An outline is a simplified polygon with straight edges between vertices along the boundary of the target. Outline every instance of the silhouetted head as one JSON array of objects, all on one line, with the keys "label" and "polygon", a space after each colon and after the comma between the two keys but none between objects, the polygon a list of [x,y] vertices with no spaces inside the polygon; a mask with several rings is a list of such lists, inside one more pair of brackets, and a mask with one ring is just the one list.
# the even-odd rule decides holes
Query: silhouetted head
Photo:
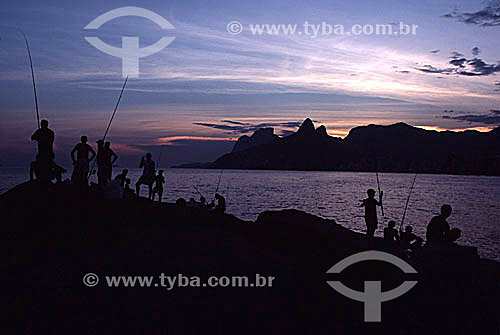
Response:
[{"label": "silhouetted head", "polygon": [[452,207],[448,204],[443,204],[441,207],[441,217],[442,215],[445,219],[446,218],[450,216],[452,211]]},{"label": "silhouetted head", "polygon": [[88,139],[87,136],[81,136],[81,143],[85,143],[83,144],[87,143]]},{"label": "silhouetted head", "polygon": [[110,143],[111,142],[107,141],[105,143],[105,148],[110,148]]},{"label": "silhouetted head", "polygon": [[97,146],[102,148],[104,145],[104,141],[101,139],[95,142],[99,145]]},{"label": "silhouetted head", "polygon": [[146,159],[150,160],[152,157],[151,153],[147,153],[145,157],[146,157]]},{"label": "silhouetted head", "polygon": [[394,228],[396,224],[396,222],[392,220],[390,221],[389,221],[388,225],[390,228]]},{"label": "silhouetted head", "polygon": [[406,225],[405,230],[407,233],[412,233],[413,229],[412,226],[407,226]]},{"label": "silhouetted head", "polygon": [[122,171],[122,175],[125,176],[127,175],[129,171],[127,170],[129,169],[123,169]]},{"label": "silhouetted head", "polygon": [[376,192],[375,191],[374,189],[369,189],[368,188],[367,193],[370,198],[373,198],[374,197]]},{"label": "silhouetted head", "polygon": [[44,120],[46,119],[40,121],[42,122],[40,124],[42,129],[43,128],[48,128],[49,123],[48,120]]},{"label": "silhouetted head", "polygon": [[200,202],[203,203],[207,200],[202,196],[200,196]]},{"label": "silhouetted head", "polygon": [[158,173],[159,175],[163,175],[164,171],[165,170],[159,170]]}]

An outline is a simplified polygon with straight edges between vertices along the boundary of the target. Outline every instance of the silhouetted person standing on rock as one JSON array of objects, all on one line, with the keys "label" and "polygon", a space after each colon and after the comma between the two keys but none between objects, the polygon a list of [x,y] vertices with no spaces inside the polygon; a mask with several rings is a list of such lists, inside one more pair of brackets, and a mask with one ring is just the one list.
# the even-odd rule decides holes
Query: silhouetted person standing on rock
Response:
[{"label": "silhouetted person standing on rock", "polygon": [[140,186],[144,184],[148,186],[149,190],[149,199],[153,198],[152,197],[152,189],[155,178],[155,162],[151,159],[152,155],[148,152],[145,157],[142,157],[140,163],[139,168],[143,168],[143,172],[141,176],[136,184],[136,192],[139,197],[140,191]]},{"label": "silhouetted person standing on rock", "polygon": [[112,167],[118,158],[118,157],[111,148],[110,146],[110,142],[106,141],[104,146],[105,166],[105,173],[106,181],[110,181],[112,178]]},{"label": "silhouetted person standing on rock", "polygon": [[165,179],[163,175],[164,170],[159,170],[157,175],[155,177],[155,185],[153,191],[152,199],[154,202],[155,197],[155,193],[156,195],[158,192],[159,198],[159,203],[161,203],[164,189],[163,188],[163,184],[165,183]]},{"label": "silhouetted person standing on rock", "polygon": [[40,124],[41,128],[37,129],[31,137],[31,141],[37,141],[38,145],[38,160],[43,161],[52,161],[55,157],[53,149],[53,145],[55,137],[54,132],[48,128],[48,124],[49,124],[47,120],[42,120]]},{"label": "silhouetted person standing on rock", "polygon": [[378,225],[376,206],[381,206],[382,202],[383,192],[380,192],[379,200],[374,199],[376,191],[370,188],[367,192],[369,198],[362,200],[361,207],[365,207],[365,221],[367,228],[367,236],[373,237]]},{"label": "silhouetted person standing on rock", "polygon": [[62,173],[66,172],[65,169],[57,165],[54,161],[55,155],[53,150],[53,146],[55,135],[53,131],[48,128],[48,120],[41,120],[41,128],[37,129],[31,137],[31,141],[37,141],[38,145],[38,152],[36,156],[36,161],[32,162],[30,168],[30,178],[33,178],[33,173],[37,179],[43,182],[49,182],[55,178],[59,183],[62,179]]},{"label": "silhouetted person standing on rock", "polygon": [[[81,136],[81,142],[75,145],[75,146],[71,152],[71,157],[74,166],[74,170],[72,176],[72,183],[82,185],[88,186],[89,163],[95,158],[96,154],[92,147],[87,143],[88,139],[87,136]],[[75,153],[77,154],[75,160]],[[91,154],[91,157],[88,155]]]},{"label": "silhouetted person standing on rock", "polygon": [[427,227],[426,238],[428,245],[433,246],[444,246],[450,244],[460,237],[461,233],[459,229],[450,229],[450,226],[446,220],[450,216],[452,211],[452,207],[447,204],[441,205],[441,214],[432,218]]}]

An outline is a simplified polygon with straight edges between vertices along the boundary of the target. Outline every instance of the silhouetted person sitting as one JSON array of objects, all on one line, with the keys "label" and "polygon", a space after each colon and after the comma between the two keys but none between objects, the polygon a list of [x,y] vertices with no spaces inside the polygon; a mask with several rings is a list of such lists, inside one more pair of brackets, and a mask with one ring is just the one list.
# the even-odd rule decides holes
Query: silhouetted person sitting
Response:
[{"label": "silhouetted person sitting", "polygon": [[374,189],[367,190],[368,198],[363,200],[362,201],[361,207],[365,207],[365,221],[367,228],[367,236],[373,237],[378,225],[376,206],[381,206],[382,202],[383,192],[381,191],[379,196],[379,200],[374,199],[375,193],[376,193]]},{"label": "silhouetted person sitting", "polygon": [[105,166],[105,176],[107,181],[110,181],[112,178],[112,167],[118,158],[118,157],[111,148],[110,145],[110,141],[106,141],[104,146]]},{"label": "silhouetted person sitting", "polygon": [[148,186],[149,193],[148,198],[152,200],[152,191],[153,185],[155,178],[155,163],[152,159],[152,155],[148,152],[145,157],[142,157],[140,163],[139,168],[143,168],[143,172],[141,176],[136,184],[136,192],[138,196],[140,193],[140,186],[144,184]]},{"label": "silhouetted person sitting", "polygon": [[49,124],[47,120],[42,120],[40,124],[41,128],[37,129],[31,137],[31,141],[37,141],[38,145],[38,161],[52,161],[55,157],[53,149],[53,145],[55,137],[54,132],[48,128],[48,124]]},{"label": "silhouetted person sitting", "polygon": [[216,206],[215,207],[215,212],[221,213],[225,213],[226,209],[226,203],[225,198],[221,195],[217,193],[216,192],[215,198],[217,202]]},{"label": "silhouetted person sitting", "polygon": [[389,241],[398,242],[399,240],[399,236],[398,232],[395,228],[396,222],[392,220],[388,222],[388,227],[384,228],[384,239]]},{"label": "silhouetted person sitting", "polygon": [[[87,143],[88,139],[87,136],[81,136],[81,142],[75,145],[75,146],[71,152],[71,157],[74,167],[73,173],[71,178],[73,183],[88,186],[89,166],[89,162],[95,158],[96,154],[92,147]],[[75,160],[75,153],[77,154]],[[91,154],[91,157],[88,155]]]},{"label": "silhouetted person sitting", "polygon": [[128,171],[129,173],[128,169],[123,169],[121,174],[119,174],[115,177],[115,181],[117,181],[123,189],[125,187],[125,183],[127,178]]},{"label": "silhouetted person sitting", "polygon": [[97,151],[97,163],[98,171],[97,169],[98,185],[103,188],[106,184],[107,179],[106,176],[107,175],[106,168],[106,158],[104,145],[104,141],[103,140],[99,140],[96,142],[98,146]]},{"label": "silhouetted person sitting", "polygon": [[125,181],[123,193],[123,198],[128,199],[130,199],[136,197],[136,195],[130,186],[131,181],[130,178],[125,178]]},{"label": "silhouetted person sitting", "polygon": [[155,177],[155,184],[154,186],[152,200],[154,201],[156,193],[157,195],[158,193],[159,199],[158,201],[161,203],[162,199],[163,190],[163,184],[165,183],[165,179],[163,175],[164,170],[159,170],[157,175]]},{"label": "silhouetted person sitting", "polygon": [[36,179],[43,182],[50,182],[55,179],[58,183],[62,182],[62,174],[66,172],[66,170],[60,166],[56,164],[53,160],[48,161],[40,161],[39,155],[37,155],[36,160],[30,163],[30,180],[32,181]]},{"label": "silhouetted person sitting", "polygon": [[413,233],[413,228],[410,226],[406,226],[404,231],[400,230],[400,245],[402,249],[410,249],[415,250],[421,247],[423,243],[423,239]]},{"label": "silhouetted person sitting", "polygon": [[460,237],[461,234],[459,229],[455,229],[451,230],[449,225],[446,219],[450,216],[452,211],[452,207],[448,204],[444,204],[441,208],[441,214],[432,218],[427,227],[426,237],[426,241],[428,245],[433,246],[444,246],[450,244]]}]

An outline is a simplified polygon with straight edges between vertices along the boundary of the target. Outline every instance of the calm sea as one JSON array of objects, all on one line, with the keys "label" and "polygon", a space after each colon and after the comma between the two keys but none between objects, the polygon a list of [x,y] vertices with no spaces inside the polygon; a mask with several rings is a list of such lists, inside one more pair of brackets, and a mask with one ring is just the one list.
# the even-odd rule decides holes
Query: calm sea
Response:
[{"label": "calm sea", "polygon": [[[364,231],[363,208],[359,208],[359,200],[365,198],[367,188],[377,188],[375,173],[271,171],[223,170],[219,190],[226,198],[228,212],[246,220],[254,220],[261,211],[295,208],[327,218],[356,231]],[[453,212],[448,221],[452,227],[459,227],[462,231],[461,244],[477,246],[481,256],[500,260],[500,177],[435,175],[418,175],[408,208],[405,224],[411,224],[418,235],[425,237],[425,227],[432,216],[438,214],[440,206],[445,202],[453,206]],[[166,169],[166,184],[164,200],[174,202],[179,196],[187,199],[191,197],[200,198],[194,186],[209,200],[212,199],[221,173],[220,170],[186,169]],[[414,175],[405,174],[380,173],[379,177],[384,196],[385,217],[382,221],[379,211],[379,222],[387,223],[391,218],[400,223],[411,183]],[[19,183],[28,180],[28,170],[24,168],[12,168],[0,167],[0,194]],[[132,187],[142,172],[138,169],[131,169]],[[146,187],[143,186],[142,195],[146,195]],[[377,234],[381,236],[382,232],[380,225]],[[114,175],[122,169],[116,168]]]}]

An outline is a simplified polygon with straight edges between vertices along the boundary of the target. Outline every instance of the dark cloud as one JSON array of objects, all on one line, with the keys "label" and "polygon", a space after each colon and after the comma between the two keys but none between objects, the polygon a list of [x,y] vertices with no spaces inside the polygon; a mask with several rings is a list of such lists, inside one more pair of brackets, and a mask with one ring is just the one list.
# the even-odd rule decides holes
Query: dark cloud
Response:
[{"label": "dark cloud", "polygon": [[439,53],[441,51],[438,49],[429,51],[430,53],[435,54]]},{"label": "dark cloud", "polygon": [[262,128],[276,127],[291,128],[297,128],[301,125],[302,121],[280,122],[274,122],[255,124],[243,123],[236,121],[227,120],[223,120],[220,122],[229,123],[232,125],[224,124],[211,123],[207,123],[197,122],[193,124],[197,125],[217,129],[230,131],[234,135],[238,135],[250,133]]},{"label": "dark cloud", "polygon": [[[500,72],[500,62],[496,64],[488,64],[483,60],[476,57],[469,59],[465,58],[461,53],[454,51],[451,56],[451,60],[449,61],[450,67],[440,68],[430,65],[426,65],[415,68],[418,70],[425,73],[430,73],[453,74],[465,76],[488,76]],[[480,53],[480,49],[477,47],[472,48],[472,53],[475,57]]]},{"label": "dark cloud", "polygon": [[452,110],[444,110],[444,113],[454,113],[454,111]]},{"label": "dark cloud", "polygon": [[442,17],[454,19],[461,22],[468,24],[479,25],[485,27],[491,27],[500,26],[500,0],[491,0],[487,2],[485,7],[480,10],[476,12],[468,13],[462,13],[455,10],[448,14],[442,15]]},{"label": "dark cloud", "polygon": [[494,85],[498,87],[493,90],[496,92],[500,92],[500,81],[496,81]]},{"label": "dark cloud", "polygon": [[407,70],[406,70],[403,70],[399,71],[395,71],[400,73],[407,74],[411,72]]},{"label": "dark cloud", "polygon": [[500,125],[500,110],[490,110],[488,114],[474,114],[455,116],[451,116],[445,115],[441,117],[444,119],[455,120],[462,121],[470,123],[480,123],[488,125]]},{"label": "dark cloud", "polygon": [[451,58],[457,58],[464,57],[464,54],[460,53],[456,51],[454,51],[450,54],[452,55]]}]

